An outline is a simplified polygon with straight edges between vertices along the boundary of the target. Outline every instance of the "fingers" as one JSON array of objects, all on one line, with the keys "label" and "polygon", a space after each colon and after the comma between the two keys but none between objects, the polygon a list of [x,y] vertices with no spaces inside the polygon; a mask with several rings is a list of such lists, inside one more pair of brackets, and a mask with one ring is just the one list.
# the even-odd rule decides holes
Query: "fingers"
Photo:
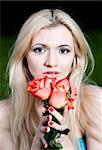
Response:
[{"label": "fingers", "polygon": [[44,137],[45,133],[51,132],[50,131],[50,127],[48,126],[44,126],[44,123],[47,122],[48,122],[48,120],[52,118],[51,115],[46,115],[48,116],[42,116],[39,128],[39,136],[41,140],[44,147],[45,148],[47,148],[48,145],[47,142]]},{"label": "fingers", "polygon": [[49,111],[58,121],[61,125],[65,124],[65,118],[58,112],[52,107],[49,107]]},{"label": "fingers", "polygon": [[48,126],[41,126],[40,128],[41,132],[44,132],[42,133],[46,132],[46,133],[50,132],[50,127]]},{"label": "fingers", "polygon": [[45,107],[41,107],[40,110],[41,108],[41,112],[42,114],[45,113],[46,109]]},{"label": "fingers", "polygon": [[40,124],[43,124],[49,120],[48,115],[46,116],[42,116]]},{"label": "fingers", "polygon": [[64,136],[66,135],[61,135],[60,137],[56,139],[56,143],[62,143],[64,140]]},{"label": "fingers", "polygon": [[[66,114],[67,108],[66,106],[63,113],[63,115],[62,115],[58,112],[52,107],[49,107],[49,109],[50,115],[42,116],[41,120],[40,129],[40,136],[42,143],[44,146],[44,148],[47,148],[48,144],[44,137],[45,133],[51,132],[50,131],[50,127],[51,127],[57,130],[61,131],[65,130],[66,127],[65,118],[64,118]],[[63,143],[64,138],[63,135],[63,133],[57,140],[56,138],[56,143]],[[52,120],[52,115],[58,120],[59,124],[53,121]]]},{"label": "fingers", "polygon": [[50,132],[50,127],[49,127],[47,122],[52,119],[51,115],[46,115],[48,116],[42,116],[42,118],[40,124],[40,131],[43,132]]},{"label": "fingers", "polygon": [[[47,148],[48,146],[48,144],[44,137],[45,133],[46,133],[50,132],[51,128],[49,127],[51,127],[57,130],[62,131],[66,129],[66,126],[65,117],[67,113],[67,106],[65,106],[63,113],[63,115],[61,114],[52,107],[49,107],[48,112],[49,110],[50,115],[42,116],[41,120],[40,129],[40,136],[42,143],[44,146],[44,148]],[[62,134],[61,135],[57,140],[56,138],[56,143],[63,143],[64,140],[64,136],[66,135]],[[52,120],[52,116],[53,116],[58,120],[59,124],[53,121]]]},{"label": "fingers", "polygon": [[53,121],[54,120],[49,120],[48,122],[48,126],[60,131],[64,131],[67,127],[67,125],[68,127],[66,118],[67,116],[67,112],[68,110],[66,105],[63,112],[63,115],[62,115],[58,112],[52,107],[49,107],[49,111],[51,115],[52,115],[58,120],[59,124]]},{"label": "fingers", "polygon": [[64,125],[60,125],[57,123],[51,120],[49,122],[48,120],[48,125],[53,128],[57,130],[63,131],[65,128],[65,126]]},{"label": "fingers", "polygon": [[44,147],[45,148],[47,148],[48,145],[45,139],[44,138],[44,133],[42,133],[41,136],[41,140]]}]

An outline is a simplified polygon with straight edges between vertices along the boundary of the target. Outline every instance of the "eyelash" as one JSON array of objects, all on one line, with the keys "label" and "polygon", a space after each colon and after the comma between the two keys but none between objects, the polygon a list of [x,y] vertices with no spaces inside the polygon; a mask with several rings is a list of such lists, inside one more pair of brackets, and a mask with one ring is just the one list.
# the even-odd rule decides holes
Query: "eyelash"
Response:
[{"label": "eyelash", "polygon": [[62,54],[67,54],[71,51],[70,50],[66,48],[63,48],[59,50],[59,53]]},{"label": "eyelash", "polygon": [[[46,52],[47,50],[43,48],[37,47],[39,48],[35,48],[32,50],[36,53],[42,53]],[[42,51],[43,49],[43,52]]]},{"label": "eyelash", "polygon": [[[32,50],[36,53],[43,53],[47,51],[47,49],[38,47],[39,48],[35,48]],[[58,52],[61,54],[67,54],[71,51],[69,49],[65,48],[61,48]]]}]

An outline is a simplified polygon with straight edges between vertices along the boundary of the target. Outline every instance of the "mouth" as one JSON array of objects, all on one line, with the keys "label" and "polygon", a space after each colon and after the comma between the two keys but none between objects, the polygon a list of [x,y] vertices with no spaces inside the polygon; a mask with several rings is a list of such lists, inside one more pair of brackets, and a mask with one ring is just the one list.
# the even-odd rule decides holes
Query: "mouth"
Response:
[{"label": "mouth", "polygon": [[57,77],[60,73],[61,72],[53,71],[46,71],[48,72],[44,72],[43,74],[48,76],[49,77]]}]

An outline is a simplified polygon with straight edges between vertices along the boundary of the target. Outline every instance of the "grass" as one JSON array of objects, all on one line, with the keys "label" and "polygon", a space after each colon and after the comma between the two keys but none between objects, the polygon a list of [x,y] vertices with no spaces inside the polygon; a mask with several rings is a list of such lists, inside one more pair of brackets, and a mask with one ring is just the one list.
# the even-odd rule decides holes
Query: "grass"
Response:
[{"label": "grass", "polygon": [[[12,36],[4,36],[0,38],[0,99],[3,99],[9,95],[10,90],[8,86],[8,80],[9,79],[5,80],[5,74],[6,68],[11,52],[12,49],[11,49],[13,45],[15,40],[15,35],[14,37]],[[93,53],[95,60],[95,68],[93,73],[91,77],[93,81],[94,80],[99,86],[102,86],[102,65],[101,67],[102,59],[102,31],[95,30],[93,31],[88,31],[86,35],[85,35],[88,41]]]}]

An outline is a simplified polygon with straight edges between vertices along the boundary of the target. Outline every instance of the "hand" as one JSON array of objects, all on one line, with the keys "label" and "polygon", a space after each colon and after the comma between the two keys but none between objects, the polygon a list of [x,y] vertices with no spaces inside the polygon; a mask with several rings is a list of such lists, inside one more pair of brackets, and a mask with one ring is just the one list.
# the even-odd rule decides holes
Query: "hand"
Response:
[{"label": "hand", "polygon": [[44,133],[46,133],[50,131],[50,127],[46,126],[44,126],[44,123],[48,122],[49,118],[49,116],[50,116],[52,115],[49,115],[45,116],[40,116],[41,118],[40,122],[35,135],[33,141],[32,145],[30,150],[39,150],[44,149],[42,147],[46,148],[47,147],[47,143],[45,139],[44,138]]},{"label": "hand", "polygon": [[[49,110],[50,114],[54,116],[58,121],[60,123],[57,123],[55,122],[50,119],[48,122],[49,127],[51,127],[57,130],[63,131],[64,130],[67,128],[68,128],[66,118],[65,120],[67,113],[68,110],[67,107],[65,107],[63,115],[62,115],[58,112],[52,107],[50,107]],[[63,134],[62,133],[60,137],[56,139],[56,143],[60,143],[63,147],[63,150],[68,150],[66,149],[74,150],[74,147],[73,147],[71,142],[67,135]]]},{"label": "hand", "polygon": [[63,147],[63,149],[61,150],[75,150],[75,149],[72,144],[70,140],[67,135],[63,135],[65,134],[61,135],[57,140],[56,138],[56,143],[60,143]]}]

